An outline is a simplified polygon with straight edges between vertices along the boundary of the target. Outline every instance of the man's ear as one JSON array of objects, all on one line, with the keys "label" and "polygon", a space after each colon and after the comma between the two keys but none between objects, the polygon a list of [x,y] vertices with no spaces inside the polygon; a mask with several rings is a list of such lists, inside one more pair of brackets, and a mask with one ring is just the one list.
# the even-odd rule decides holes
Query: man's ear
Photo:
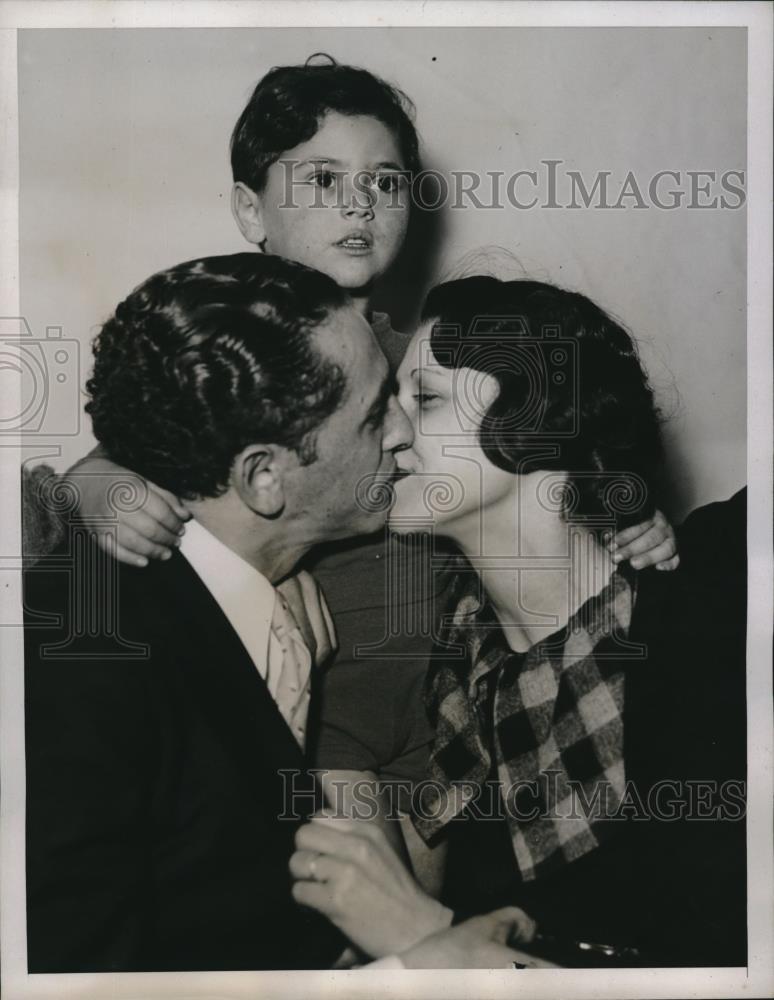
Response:
[{"label": "man's ear", "polygon": [[232,483],[243,502],[256,513],[271,518],[280,515],[286,504],[284,476],[286,467],[287,450],[279,446],[257,444],[248,446],[235,459],[232,468]]},{"label": "man's ear", "polygon": [[232,213],[243,236],[250,243],[262,248],[266,240],[266,236],[259,196],[250,188],[242,182],[237,182],[233,185],[231,200]]}]

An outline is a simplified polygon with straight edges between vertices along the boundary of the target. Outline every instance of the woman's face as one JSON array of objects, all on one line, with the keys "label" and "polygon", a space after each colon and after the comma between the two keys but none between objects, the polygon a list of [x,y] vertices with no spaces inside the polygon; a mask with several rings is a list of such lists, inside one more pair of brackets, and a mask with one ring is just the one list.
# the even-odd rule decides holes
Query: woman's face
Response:
[{"label": "woman's face", "polygon": [[414,336],[398,372],[399,399],[414,428],[414,445],[396,456],[399,469],[409,474],[395,483],[395,502],[390,515],[390,529],[398,533],[437,529],[439,533],[469,543],[471,533],[482,529],[485,514],[506,506],[512,497],[517,477],[492,465],[478,443],[481,420],[499,391],[495,377],[469,368],[447,368],[438,364],[430,348],[430,333],[434,321],[427,321]]}]

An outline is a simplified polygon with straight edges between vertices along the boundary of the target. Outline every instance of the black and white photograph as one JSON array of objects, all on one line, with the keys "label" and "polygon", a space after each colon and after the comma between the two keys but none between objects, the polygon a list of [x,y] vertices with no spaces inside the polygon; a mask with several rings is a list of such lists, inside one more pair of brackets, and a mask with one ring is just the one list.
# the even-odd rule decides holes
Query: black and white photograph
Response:
[{"label": "black and white photograph", "polygon": [[345,997],[731,997],[774,996],[774,837],[772,831],[772,486],[771,181],[772,7],[764,3],[102,3],[0,3],[3,138],[0,441],[2,464],[0,958],[7,997]]}]

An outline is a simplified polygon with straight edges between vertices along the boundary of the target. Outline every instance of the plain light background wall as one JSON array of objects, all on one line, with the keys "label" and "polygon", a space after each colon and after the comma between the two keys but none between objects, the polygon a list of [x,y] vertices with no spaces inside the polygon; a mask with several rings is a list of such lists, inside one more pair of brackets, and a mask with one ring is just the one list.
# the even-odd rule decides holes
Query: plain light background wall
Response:
[{"label": "plain light background wall", "polygon": [[[367,68],[397,84],[414,100],[427,164],[442,171],[545,170],[540,161],[556,158],[591,182],[598,171],[611,171],[612,201],[630,170],[643,187],[660,170],[744,170],[746,149],[746,37],[744,29],[255,29],[21,31],[19,37],[21,303],[23,315],[38,338],[52,325],[80,344],[80,385],[90,366],[89,343],[99,324],[132,287],[156,270],[196,256],[247,250],[230,215],[228,143],[232,126],[258,78],[273,65],[301,62],[317,50]],[[520,209],[510,207],[446,211],[430,220],[437,229],[438,249],[415,247],[382,296],[396,318],[406,325],[427,282],[450,272],[480,246],[499,246],[514,254],[519,272],[585,292],[622,320],[637,338],[665,415],[675,517],[700,503],[725,498],[744,483],[746,472],[745,209]],[[79,434],[38,438],[30,452],[64,469],[94,444],[84,416]],[[48,427],[67,429],[84,401],[72,381],[52,386]]]}]

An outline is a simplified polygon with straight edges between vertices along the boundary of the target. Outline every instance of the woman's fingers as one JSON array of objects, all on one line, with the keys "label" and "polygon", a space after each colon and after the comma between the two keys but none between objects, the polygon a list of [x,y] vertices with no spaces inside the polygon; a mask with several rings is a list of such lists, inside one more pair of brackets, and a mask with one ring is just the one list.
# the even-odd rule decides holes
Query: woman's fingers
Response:
[{"label": "woman's fingers", "polygon": [[362,888],[362,874],[350,865],[328,856],[322,856],[314,852],[297,851],[290,859],[290,869],[296,880],[293,885],[293,897],[299,902],[319,910],[334,920],[350,918],[357,918],[359,892]]},{"label": "woman's fingers", "polygon": [[332,916],[336,908],[332,889],[329,883],[306,880],[297,880],[292,887],[292,895],[299,904],[313,908],[324,914]]},{"label": "woman's fingers", "polygon": [[[355,863],[363,863],[370,848],[368,840],[358,836],[354,831],[316,822],[311,822],[299,828],[296,834],[295,842],[298,850],[322,854],[345,861]],[[344,822],[336,819],[335,823]]]},{"label": "woman's fingers", "polygon": [[295,840],[297,849],[316,852],[338,861],[354,869],[359,869],[378,881],[400,879],[407,875],[405,867],[382,831],[373,823],[367,823],[347,818],[316,816],[311,822],[299,828]]},{"label": "woman's fingers", "polygon": [[481,934],[493,941],[505,945],[515,940],[523,941],[528,937],[534,937],[535,925],[534,921],[520,908],[512,906],[507,906],[469,919],[468,925],[471,930]]},{"label": "woman's fingers", "polygon": [[329,880],[332,870],[330,860],[326,856],[314,851],[298,850],[290,857],[289,868],[291,873],[295,879],[325,882]]}]

